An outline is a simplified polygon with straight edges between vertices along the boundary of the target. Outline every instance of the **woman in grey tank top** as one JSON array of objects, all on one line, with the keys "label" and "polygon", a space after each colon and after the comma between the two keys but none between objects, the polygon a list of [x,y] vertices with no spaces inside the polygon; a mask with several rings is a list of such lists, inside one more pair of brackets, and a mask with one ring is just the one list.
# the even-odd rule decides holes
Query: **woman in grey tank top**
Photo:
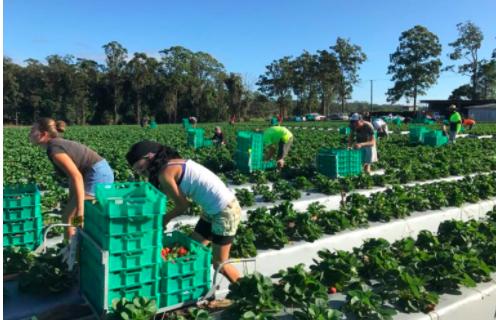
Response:
[{"label": "woman in grey tank top", "polygon": [[[206,245],[212,241],[214,269],[229,259],[230,249],[240,221],[241,209],[239,204],[234,195],[230,198],[223,193],[230,192],[225,185],[214,173],[194,161],[182,159],[177,151],[171,148],[152,141],[141,141],[132,146],[126,156],[128,162],[138,174],[148,177],[150,182],[163,191],[175,204],[175,208],[164,217],[164,228],[174,218],[184,213],[190,204],[188,197],[201,202],[202,198],[197,194],[215,194],[220,195],[212,198],[217,199],[220,212],[204,213],[201,217],[191,237],[195,240]],[[211,183],[207,185],[202,181],[187,181],[195,190],[195,194],[184,194],[181,183],[186,170],[195,170],[207,176]],[[238,280],[240,276],[238,270],[231,264],[224,264],[220,271],[231,283]],[[221,205],[224,194],[224,199],[229,199],[229,203]],[[190,175],[194,177],[199,175]]]},{"label": "woman in grey tank top", "polygon": [[[94,190],[97,183],[112,183],[114,179],[113,173],[107,161],[100,156],[94,151],[80,143],[60,138],[59,135],[65,131],[65,123],[62,121],[56,121],[50,118],[40,118],[32,127],[29,136],[31,142],[47,150],[47,154],[50,160],[54,165],[58,173],[69,177],[69,200],[67,204],[63,209],[62,216],[64,223],[72,224],[75,217],[82,222],[84,214],[84,200],[94,198]],[[66,239],[72,238],[75,232],[75,228],[70,227],[66,229]]]}]

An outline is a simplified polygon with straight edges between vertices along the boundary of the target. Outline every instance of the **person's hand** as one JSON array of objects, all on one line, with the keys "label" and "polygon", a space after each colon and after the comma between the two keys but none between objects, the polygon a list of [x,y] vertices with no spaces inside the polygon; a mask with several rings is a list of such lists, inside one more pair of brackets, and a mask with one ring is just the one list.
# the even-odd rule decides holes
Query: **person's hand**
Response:
[{"label": "person's hand", "polygon": [[279,168],[283,168],[285,163],[284,159],[281,159],[277,161],[277,167]]},{"label": "person's hand", "polygon": [[359,143],[356,143],[354,146],[355,149],[359,149],[363,146]]}]

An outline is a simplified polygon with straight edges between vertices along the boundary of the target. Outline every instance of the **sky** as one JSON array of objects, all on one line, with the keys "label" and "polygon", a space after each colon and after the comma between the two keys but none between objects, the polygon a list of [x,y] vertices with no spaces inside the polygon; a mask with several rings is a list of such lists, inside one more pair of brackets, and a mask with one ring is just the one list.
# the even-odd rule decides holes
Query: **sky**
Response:
[{"label": "sky", "polygon": [[[105,58],[102,46],[111,41],[119,41],[128,51],[130,57],[135,52],[143,52],[158,58],[160,50],[179,45],[194,51],[203,51],[210,54],[223,64],[228,72],[240,73],[253,90],[258,77],[272,61],[287,56],[299,56],[305,49],[311,53],[327,49],[335,43],[337,37],[349,39],[352,43],[360,46],[368,58],[359,71],[361,81],[354,89],[352,101],[370,101],[370,80],[373,80],[373,103],[386,103],[386,92],[393,84],[387,74],[389,55],[395,51],[401,33],[417,25],[422,25],[438,36],[443,48],[441,59],[444,65],[453,64],[446,56],[452,49],[447,45],[458,37],[456,25],[461,22],[471,21],[479,27],[485,36],[479,57],[490,58],[492,50],[496,48],[496,0],[329,0],[325,1],[267,0],[232,1],[223,0],[139,1],[119,0],[4,0],[3,53],[21,65],[28,57],[43,61],[48,56],[54,54],[64,55],[71,54],[77,57],[91,59],[104,63]],[[469,77],[446,71],[422,99],[446,99],[454,88],[469,82]]]}]

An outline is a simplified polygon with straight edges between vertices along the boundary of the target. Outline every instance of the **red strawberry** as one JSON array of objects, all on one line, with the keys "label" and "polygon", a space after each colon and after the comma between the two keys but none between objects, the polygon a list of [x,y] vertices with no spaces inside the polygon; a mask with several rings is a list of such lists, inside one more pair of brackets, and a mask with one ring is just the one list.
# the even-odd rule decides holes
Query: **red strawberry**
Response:
[{"label": "red strawberry", "polygon": [[337,290],[335,287],[331,286],[328,288],[328,293],[330,294],[334,294],[338,291]]}]

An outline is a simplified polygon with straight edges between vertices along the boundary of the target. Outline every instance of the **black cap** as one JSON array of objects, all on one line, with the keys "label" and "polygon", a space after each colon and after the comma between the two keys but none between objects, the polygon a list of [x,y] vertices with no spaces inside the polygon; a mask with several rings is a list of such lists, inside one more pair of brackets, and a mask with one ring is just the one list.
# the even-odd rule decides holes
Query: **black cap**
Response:
[{"label": "black cap", "polygon": [[139,160],[145,157],[147,154],[152,153],[156,153],[163,147],[160,143],[152,141],[146,140],[134,144],[130,149],[126,155],[126,158],[128,162],[131,166]]}]

